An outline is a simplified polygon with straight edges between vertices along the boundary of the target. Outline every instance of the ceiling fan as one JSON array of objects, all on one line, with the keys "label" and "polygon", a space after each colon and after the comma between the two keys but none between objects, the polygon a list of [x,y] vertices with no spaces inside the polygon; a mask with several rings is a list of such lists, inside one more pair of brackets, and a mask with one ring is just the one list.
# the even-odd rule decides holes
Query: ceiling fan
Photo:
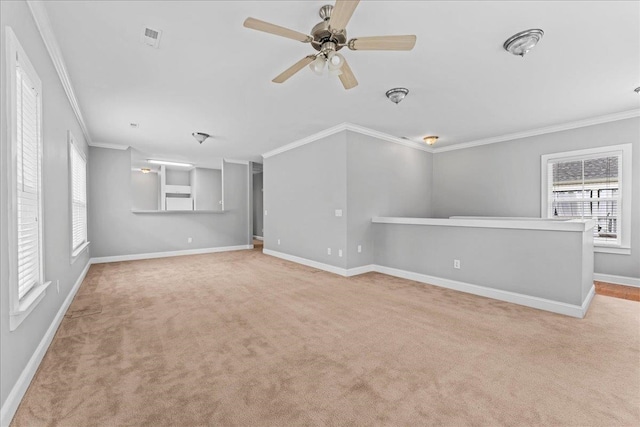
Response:
[{"label": "ceiling fan", "polygon": [[318,74],[322,74],[326,64],[330,74],[338,76],[346,90],[357,86],[357,81],[345,58],[338,51],[345,46],[352,50],[395,50],[400,51],[413,49],[416,42],[416,35],[377,36],[353,38],[347,41],[346,27],[360,0],[336,0],[335,6],[327,5],[321,7],[319,13],[323,21],[314,26],[309,35],[250,17],[244,21],[244,27],[273,34],[310,44],[319,52],[306,56],[271,81],[281,84],[308,65]]}]

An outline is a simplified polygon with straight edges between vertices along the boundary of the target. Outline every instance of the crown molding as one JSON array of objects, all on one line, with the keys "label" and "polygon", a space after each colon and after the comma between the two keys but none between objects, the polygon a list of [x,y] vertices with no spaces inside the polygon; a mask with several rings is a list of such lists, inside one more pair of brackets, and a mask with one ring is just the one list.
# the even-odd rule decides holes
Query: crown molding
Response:
[{"label": "crown molding", "polygon": [[114,144],[108,143],[92,142],[88,144],[91,147],[107,149],[122,150],[126,150],[131,146],[127,145]]},{"label": "crown molding", "polygon": [[222,160],[227,163],[237,164],[246,165],[248,166],[249,165],[249,161],[245,160],[241,160],[227,159],[226,158]]},{"label": "crown molding", "polygon": [[75,114],[84,136],[87,143],[91,146],[91,139],[80,109],[79,104],[72,86],[59,45],[53,31],[44,5],[44,1],[38,0],[26,0],[37,27],[43,40],[70,103],[71,107]]},{"label": "crown molding", "polygon": [[640,109],[635,109],[617,113],[600,116],[587,119],[530,130],[472,141],[468,142],[435,148],[432,152],[438,153],[469,148],[530,137],[579,128],[632,118],[640,117]]},{"label": "crown molding", "polygon": [[432,148],[410,140],[397,137],[374,130],[350,123],[345,122],[285,145],[263,154],[262,157],[265,159],[319,140],[343,131],[350,131],[369,136],[385,141],[394,143],[422,151],[429,152],[433,152]]}]

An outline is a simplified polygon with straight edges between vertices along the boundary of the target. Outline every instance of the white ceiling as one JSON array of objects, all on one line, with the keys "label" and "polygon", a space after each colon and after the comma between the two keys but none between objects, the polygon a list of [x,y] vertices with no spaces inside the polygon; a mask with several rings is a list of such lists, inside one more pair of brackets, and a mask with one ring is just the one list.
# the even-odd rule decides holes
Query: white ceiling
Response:
[{"label": "white ceiling", "polygon": [[[147,153],[191,161],[223,157],[258,161],[261,154],[340,123],[349,122],[394,135],[418,140],[426,134],[440,135],[439,147],[467,142],[640,108],[640,97],[632,91],[640,84],[640,2],[586,1],[493,2],[361,1],[347,28],[349,37],[394,34],[417,34],[416,48],[409,52],[343,51],[360,84],[346,92],[336,77],[318,77],[306,68],[283,84],[271,84],[271,79],[313,50],[310,45],[243,28],[242,22],[250,16],[307,33],[319,20],[318,9],[328,1],[46,1],[46,8],[93,142],[129,145]],[[542,42],[522,60],[502,50],[503,41],[516,32],[536,27],[546,31]],[[159,50],[139,43],[143,26],[163,30]],[[409,87],[409,96],[397,106],[386,99],[384,91],[397,86]],[[196,130],[215,136],[200,145],[189,135]],[[130,122],[140,123],[139,129],[130,129]]]}]

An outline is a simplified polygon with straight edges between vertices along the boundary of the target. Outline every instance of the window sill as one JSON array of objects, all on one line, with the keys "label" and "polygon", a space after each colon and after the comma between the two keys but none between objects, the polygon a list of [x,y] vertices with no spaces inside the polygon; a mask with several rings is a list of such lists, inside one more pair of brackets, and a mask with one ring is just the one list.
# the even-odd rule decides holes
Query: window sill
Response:
[{"label": "window sill", "polygon": [[73,264],[79,255],[81,255],[88,247],[90,243],[89,240],[81,245],[75,250],[71,253],[71,264]]},{"label": "window sill", "polygon": [[619,254],[622,255],[630,255],[631,253],[631,248],[629,247],[613,246],[594,246],[594,252],[599,253]]},{"label": "window sill", "polygon": [[14,331],[27,317],[45,296],[46,290],[52,282],[48,281],[33,288],[19,304],[18,309],[10,313],[10,331]]}]

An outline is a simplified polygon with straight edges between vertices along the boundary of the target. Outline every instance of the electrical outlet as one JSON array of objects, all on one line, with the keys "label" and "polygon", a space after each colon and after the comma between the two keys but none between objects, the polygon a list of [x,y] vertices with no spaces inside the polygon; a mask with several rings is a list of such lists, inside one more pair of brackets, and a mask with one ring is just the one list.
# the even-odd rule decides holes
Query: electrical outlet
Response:
[{"label": "electrical outlet", "polygon": [[339,248],[338,255],[340,257],[344,256],[343,255],[343,251],[340,249]]},{"label": "electrical outlet", "polygon": [[57,293],[60,293],[60,284],[59,280],[60,279],[56,280],[56,283]]},{"label": "electrical outlet", "polygon": [[192,243],[193,241],[192,237],[188,237],[187,241],[188,243]]},{"label": "electrical outlet", "polygon": [[281,244],[281,240],[279,238],[277,241],[278,246],[279,245]]},{"label": "electrical outlet", "polygon": [[331,248],[327,248],[327,254],[330,255],[331,255],[332,251],[331,253]]},{"label": "electrical outlet", "polygon": [[461,267],[461,265],[460,260],[454,260],[454,269],[460,269]]},{"label": "electrical outlet", "polygon": [[362,247],[363,246],[359,245],[357,247],[357,252],[360,253],[362,252]]}]

